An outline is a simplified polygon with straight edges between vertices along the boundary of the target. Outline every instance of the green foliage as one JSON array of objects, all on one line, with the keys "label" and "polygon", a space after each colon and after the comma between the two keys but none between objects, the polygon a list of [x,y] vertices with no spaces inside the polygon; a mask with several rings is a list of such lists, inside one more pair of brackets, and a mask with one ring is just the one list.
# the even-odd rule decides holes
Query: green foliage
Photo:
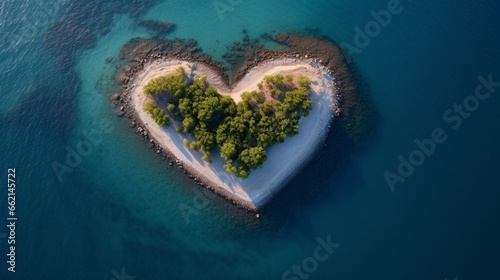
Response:
[{"label": "green foliage", "polygon": [[285,107],[285,109],[289,111],[289,112],[294,111],[298,111],[303,110],[307,112],[311,109],[312,109],[312,103],[310,99],[309,98],[309,94],[307,89],[303,87],[302,87],[295,90],[288,92],[285,97],[283,103]]},{"label": "green foliage", "polygon": [[183,124],[184,132],[190,132],[195,125],[195,123],[194,119],[190,117],[185,117],[182,123]]},{"label": "green foliage", "polygon": [[144,105],[143,107],[143,111],[149,113],[153,111],[154,109],[159,108],[154,100],[147,100]]},{"label": "green foliage", "polygon": [[240,170],[238,174],[237,175],[242,178],[248,178],[249,174],[250,175],[249,171],[245,170]]},{"label": "green foliage", "polygon": [[298,83],[300,87],[309,88],[311,83],[310,80],[306,77],[301,75],[298,79]]},{"label": "green foliage", "polygon": [[237,152],[237,147],[235,143],[231,141],[228,141],[224,143],[221,148],[221,157],[227,161],[230,160],[235,157],[235,156]]},{"label": "green foliage", "polygon": [[167,106],[167,110],[171,112],[175,112],[174,111],[176,108],[177,107],[173,104],[169,103]]},{"label": "green foliage", "polygon": [[183,66],[179,66],[176,70],[178,74],[183,75],[185,74],[185,68]]},{"label": "green foliage", "polygon": [[[307,78],[302,76],[297,78],[299,86],[294,85],[295,76],[291,75],[284,76],[280,74],[264,77],[263,82],[258,85],[259,91],[246,92],[242,94],[242,101],[236,105],[231,97],[220,95],[214,87],[207,85],[205,78],[188,81],[184,74],[184,69],[178,69],[177,73],[152,80],[143,88],[146,94],[164,94],[167,99],[167,109],[180,123],[175,129],[189,133],[194,137],[195,141],[190,142],[185,139],[184,144],[194,150],[201,150],[204,154],[202,159],[210,163],[212,154],[220,147],[220,155],[226,162],[224,166],[225,170],[238,176],[245,178],[249,176],[252,169],[257,168],[263,164],[267,157],[266,148],[277,142],[282,142],[287,137],[298,133],[299,118],[308,114],[312,107],[308,89],[311,83]],[[157,108],[156,104],[145,104],[153,111]]]},{"label": "green foliage", "polygon": [[171,93],[174,97],[181,95],[185,89],[187,84],[182,74],[178,75],[174,75],[162,76],[152,80],[145,85],[143,89],[144,93],[148,95],[157,95],[163,92],[167,92]]},{"label": "green foliage", "polygon": [[283,97],[283,92],[278,88],[274,88],[270,90],[271,92],[272,97],[276,99],[279,99]]},{"label": "green foliage", "polygon": [[165,111],[158,107],[158,105],[152,100],[148,100],[145,104],[143,108],[143,110],[149,114],[155,121],[158,125],[165,126],[169,125],[170,121],[168,116],[165,112]]},{"label": "green foliage", "polygon": [[207,162],[211,163],[212,161],[209,154],[205,154],[202,156],[202,160],[203,160]]},{"label": "green foliage", "polygon": [[276,87],[280,88],[284,86],[284,76],[280,74],[278,74],[274,76],[274,83]]},{"label": "green foliage", "polygon": [[252,147],[244,150],[240,153],[239,158],[238,160],[243,164],[248,166],[257,167],[263,164],[267,157],[267,155],[263,147],[259,146],[257,147]]},{"label": "green foliage", "polygon": [[195,141],[194,141],[192,142],[191,142],[189,147],[193,150],[194,150],[198,151],[200,148],[199,144]]}]

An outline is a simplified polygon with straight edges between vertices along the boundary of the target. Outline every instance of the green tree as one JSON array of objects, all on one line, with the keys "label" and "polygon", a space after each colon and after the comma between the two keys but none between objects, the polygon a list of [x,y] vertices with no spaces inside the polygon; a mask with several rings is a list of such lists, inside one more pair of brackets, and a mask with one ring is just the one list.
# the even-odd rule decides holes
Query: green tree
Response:
[{"label": "green tree", "polygon": [[302,75],[298,77],[298,83],[300,87],[309,88],[311,83],[309,79],[306,77]]},{"label": "green tree", "polygon": [[167,110],[171,112],[175,112],[174,111],[176,108],[175,104],[169,103],[167,106]]},{"label": "green tree", "polygon": [[149,114],[155,121],[158,125],[162,126],[166,126],[169,125],[169,119],[168,115],[166,115],[165,111],[158,107],[158,106],[153,100],[149,100],[143,105],[143,110]]},{"label": "green tree", "polygon": [[251,168],[255,168],[261,166],[264,161],[266,160],[267,156],[266,152],[263,148],[259,146],[260,147],[254,147],[247,149],[244,150],[240,153],[239,160],[241,163]]},{"label": "green tree", "polygon": [[188,117],[184,119],[182,123],[183,124],[184,132],[190,132],[193,128],[195,125],[195,120],[193,118],[189,117]]},{"label": "green tree", "polygon": [[221,148],[221,157],[227,161],[233,159],[237,152],[237,149],[236,145],[231,141],[227,141],[229,142],[224,143]]}]

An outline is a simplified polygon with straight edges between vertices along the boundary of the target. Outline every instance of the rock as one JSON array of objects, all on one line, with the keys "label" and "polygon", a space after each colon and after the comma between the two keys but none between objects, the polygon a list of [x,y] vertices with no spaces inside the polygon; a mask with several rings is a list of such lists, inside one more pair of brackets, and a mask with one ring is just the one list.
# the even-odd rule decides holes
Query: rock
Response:
[{"label": "rock", "polygon": [[121,110],[118,110],[115,112],[116,116],[121,117],[123,117],[125,114],[125,112]]},{"label": "rock", "polygon": [[108,64],[112,63],[114,61],[114,57],[109,57],[105,59],[105,63]]},{"label": "rock", "polygon": [[261,215],[260,214],[256,214],[256,218],[259,219],[261,218]]},{"label": "rock", "polygon": [[114,94],[111,96],[111,100],[115,101],[119,101],[120,99],[121,98],[119,94]]}]

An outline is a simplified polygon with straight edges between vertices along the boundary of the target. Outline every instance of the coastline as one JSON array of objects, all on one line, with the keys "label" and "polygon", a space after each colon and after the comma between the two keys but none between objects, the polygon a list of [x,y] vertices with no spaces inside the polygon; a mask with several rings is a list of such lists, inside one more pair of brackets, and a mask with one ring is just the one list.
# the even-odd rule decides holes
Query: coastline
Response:
[{"label": "coastline", "polygon": [[[138,126],[136,131],[144,136],[152,144],[156,147],[156,153],[166,155],[171,165],[175,164],[198,183],[224,197],[239,206],[251,211],[257,211],[261,208],[314,156],[327,134],[332,120],[338,109],[338,97],[336,87],[330,70],[313,58],[306,59],[293,56],[264,60],[252,68],[247,74],[243,76],[231,87],[221,73],[221,69],[203,61],[187,60],[183,58],[158,56],[142,60],[142,69],[137,70],[125,86],[127,97],[129,104],[127,112],[134,120],[133,125]],[[142,90],[143,85],[152,78],[172,72],[182,64],[188,73],[194,69],[193,74],[197,77],[206,76],[208,83],[215,86],[221,94],[226,95],[230,94],[238,103],[241,92],[257,89],[257,83],[261,81],[264,76],[279,73],[303,74],[309,77],[313,83],[310,91],[314,106],[309,115],[300,121],[299,134],[286,139],[284,143],[276,144],[268,148],[268,159],[261,168],[253,171],[249,178],[243,179],[228,173],[223,169],[223,160],[218,156],[213,156],[213,162],[209,164],[201,160],[202,153],[191,150],[183,145],[183,138],[191,139],[187,134],[180,134],[172,127],[159,127],[142,109],[142,105],[147,99]]]}]

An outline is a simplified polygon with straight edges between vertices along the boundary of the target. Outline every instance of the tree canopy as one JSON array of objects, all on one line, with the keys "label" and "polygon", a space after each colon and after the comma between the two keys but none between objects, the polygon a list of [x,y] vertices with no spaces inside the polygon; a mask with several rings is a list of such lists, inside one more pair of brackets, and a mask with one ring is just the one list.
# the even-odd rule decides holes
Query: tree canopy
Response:
[{"label": "tree canopy", "polygon": [[165,112],[165,111],[160,108],[156,103],[156,102],[152,100],[148,100],[145,104],[143,108],[144,111],[149,113],[149,114],[155,121],[158,125],[165,126],[169,125],[170,121],[168,116]]},{"label": "tree canopy", "polygon": [[[159,77],[150,81],[144,88],[144,93],[148,95],[162,95],[167,101],[167,111],[176,121],[178,131],[183,131],[192,135],[195,140],[191,143],[184,143],[189,147],[202,150],[204,154],[204,160],[210,161],[210,157],[219,149],[222,158],[226,161],[224,168],[229,172],[245,178],[249,176],[251,170],[260,167],[267,158],[266,148],[275,143],[284,141],[286,137],[298,134],[299,118],[307,115],[312,108],[312,103],[309,94],[310,81],[307,77],[290,75],[284,76],[280,74],[265,77],[258,91],[246,92],[242,94],[242,101],[236,105],[233,98],[219,94],[215,88],[207,84],[205,78],[189,80],[181,67],[176,74]],[[144,110],[149,112],[156,120],[168,123],[168,115],[165,122],[161,112],[165,113],[152,100],[147,102]]]}]

